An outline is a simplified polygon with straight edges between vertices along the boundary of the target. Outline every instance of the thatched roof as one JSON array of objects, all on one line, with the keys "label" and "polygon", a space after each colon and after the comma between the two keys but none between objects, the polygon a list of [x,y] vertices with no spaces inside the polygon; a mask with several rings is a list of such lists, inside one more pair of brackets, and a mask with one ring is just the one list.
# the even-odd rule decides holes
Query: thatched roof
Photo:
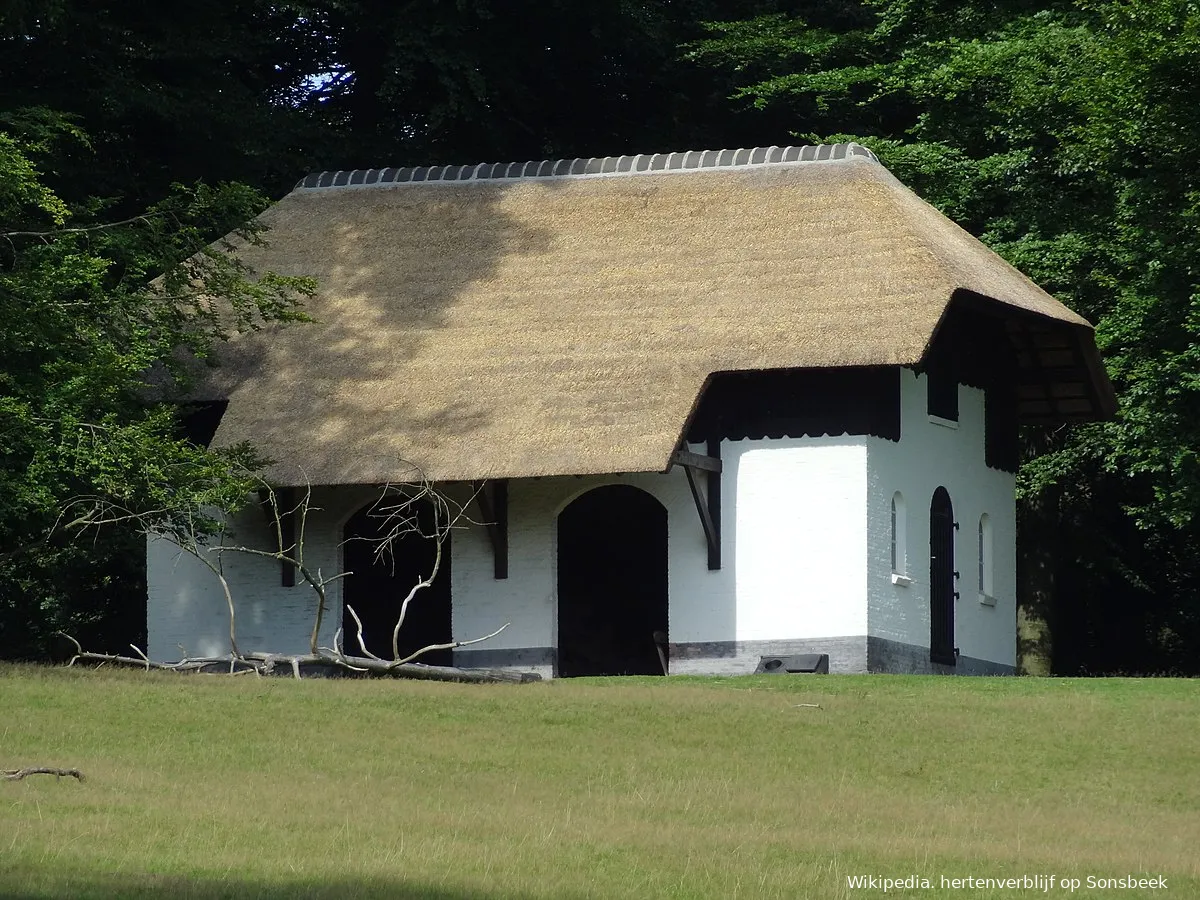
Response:
[{"label": "thatched roof", "polygon": [[317,277],[321,290],[308,309],[318,324],[268,329],[230,344],[209,394],[229,401],[214,444],[250,440],[277,462],[269,475],[280,483],[376,483],[400,476],[413,462],[434,480],[665,470],[708,378],[718,371],[920,363],[953,297],[980,295],[1005,313],[1014,342],[1024,334],[1022,408],[1026,420],[1094,417],[1112,411],[1111,391],[1097,359],[1089,325],[907,189],[861,146],[835,145],[471,167],[389,170],[311,176],[265,213],[268,248],[243,248],[242,257],[257,269]]}]

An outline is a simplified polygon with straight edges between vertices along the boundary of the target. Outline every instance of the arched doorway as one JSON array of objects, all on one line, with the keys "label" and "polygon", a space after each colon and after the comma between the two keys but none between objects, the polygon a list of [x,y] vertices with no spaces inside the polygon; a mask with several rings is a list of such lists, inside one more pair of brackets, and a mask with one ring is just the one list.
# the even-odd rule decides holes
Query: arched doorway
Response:
[{"label": "arched doorway", "polygon": [[[392,542],[390,553],[381,558],[376,557],[376,549],[389,528],[384,511],[376,504],[363,508],[347,522],[344,530],[343,571],[348,572],[343,585],[343,644],[348,654],[360,655],[356,626],[347,607],[352,607],[362,621],[364,641],[368,650],[381,658],[392,660],[392,637],[403,601],[413,586],[433,572],[437,551],[437,539],[423,536],[434,533],[434,509],[427,501],[415,501],[409,515],[415,513],[421,533],[409,532]],[[437,576],[432,585],[419,591],[410,604],[399,634],[398,650],[402,657],[431,644],[451,641],[450,534],[442,534],[442,553]],[[451,665],[453,652],[444,650],[424,654],[415,661],[433,665]]]},{"label": "arched doorway", "polygon": [[659,631],[664,641],[668,626],[667,510],[649,493],[627,485],[610,485],[594,489],[573,500],[558,516],[558,675],[565,676],[636,674],[663,674],[654,633]]},{"label": "arched doorway", "polygon": [[932,662],[950,665],[956,665],[955,644],[955,601],[957,597],[955,585],[954,534],[955,526],[951,499],[946,489],[940,485],[933,494],[930,509],[930,657]]}]

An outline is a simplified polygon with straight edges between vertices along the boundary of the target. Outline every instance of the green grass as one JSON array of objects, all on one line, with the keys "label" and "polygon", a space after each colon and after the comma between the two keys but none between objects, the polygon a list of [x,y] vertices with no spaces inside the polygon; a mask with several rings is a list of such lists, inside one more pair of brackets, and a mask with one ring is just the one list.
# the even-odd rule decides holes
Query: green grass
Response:
[{"label": "green grass", "polygon": [[0,896],[28,898],[146,897],[215,898],[367,897],[496,900],[503,898],[882,898],[882,890],[849,890],[847,875],[929,877],[933,890],[889,890],[887,897],[943,898],[1073,896],[1067,891],[941,889],[939,877],[1165,875],[1168,890],[1075,890],[1073,897],[1200,897],[1200,681],[843,677],[573,680],[522,686],[472,686],[396,681],[305,681],[0,667],[0,768],[51,764],[83,769],[87,782],[41,776],[0,784]]}]

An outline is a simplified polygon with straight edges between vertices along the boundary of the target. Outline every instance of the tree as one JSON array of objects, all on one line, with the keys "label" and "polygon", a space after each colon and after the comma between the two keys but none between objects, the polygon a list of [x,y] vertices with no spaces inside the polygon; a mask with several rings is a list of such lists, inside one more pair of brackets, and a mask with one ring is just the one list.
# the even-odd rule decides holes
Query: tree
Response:
[{"label": "tree", "polygon": [[[214,343],[235,332],[304,318],[299,302],[314,289],[309,280],[246,271],[225,240],[210,246],[209,240],[231,231],[239,240],[261,241],[261,227],[247,220],[265,204],[261,195],[238,185],[175,187],[169,196],[133,217],[106,221],[98,204],[70,205],[47,186],[38,167],[68,142],[84,153],[88,139],[66,118],[35,108],[6,116],[0,134],[0,319],[6,323],[0,337],[0,643],[7,655],[38,655],[46,649],[47,636],[77,609],[72,588],[53,576],[61,564],[77,565],[91,555],[77,532],[88,518],[62,518],[71,498],[86,496],[134,510],[151,521],[165,524],[196,507],[237,508],[251,486],[246,477],[260,462],[247,445],[217,452],[188,441],[180,432],[176,402],[184,396],[195,360],[205,360]],[[87,536],[119,556],[90,580],[118,579],[128,571],[132,537],[117,531]]]},{"label": "tree", "polygon": [[602,0],[584,5],[566,0],[524,0],[500,4],[487,0],[394,3],[383,0],[328,0],[295,4],[296,11],[329,55],[301,106],[351,139],[338,165],[343,168],[404,164],[457,163],[610,155],[708,146],[732,139],[739,118],[722,99],[730,84],[721,73],[699,71],[679,65],[677,46],[703,36],[699,23],[718,14],[749,15],[781,5],[769,0],[685,0],[669,3]]},{"label": "tree", "polygon": [[293,4],[246,0],[236,3],[175,0],[168,15],[136,0],[12,0],[0,3],[0,113],[40,106],[70,117],[90,134],[90,148],[60,143],[42,169],[58,194],[70,203],[103,197],[117,219],[134,214],[164,199],[173,184],[241,182],[275,197],[288,189],[336,146],[339,138],[300,106],[310,77],[327,66],[325,35],[308,28]]}]

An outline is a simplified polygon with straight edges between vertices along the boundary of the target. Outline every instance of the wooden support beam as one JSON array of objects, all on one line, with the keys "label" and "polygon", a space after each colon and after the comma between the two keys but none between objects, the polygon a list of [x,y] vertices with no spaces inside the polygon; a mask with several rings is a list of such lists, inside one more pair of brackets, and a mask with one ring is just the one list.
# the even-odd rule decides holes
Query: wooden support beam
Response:
[{"label": "wooden support beam", "polygon": [[508,479],[500,479],[493,482],[494,502],[496,521],[493,541],[494,547],[494,574],[496,579],[507,579],[508,575]]},{"label": "wooden support beam", "polygon": [[[487,482],[474,482],[474,489],[493,549],[495,579],[508,579],[508,479],[498,479]],[[490,483],[492,491],[490,497],[487,489]]]},{"label": "wooden support beam", "polygon": [[720,570],[722,563],[721,554],[722,550],[721,531],[721,490],[722,472],[720,456],[720,438],[709,438],[707,444],[708,456],[716,461],[718,467],[707,472],[707,506],[710,520],[713,524],[715,540],[710,543],[708,566],[710,570]]},{"label": "wooden support beam", "polygon": [[719,457],[707,456],[684,450],[677,450],[672,454],[671,461],[674,464],[716,473],[722,472],[722,463]]},{"label": "wooden support beam", "polygon": [[[720,504],[721,462],[719,457],[720,441],[710,439],[708,443],[709,456],[702,456],[684,451],[676,451],[671,460],[683,466],[705,535],[708,547],[708,568],[713,571],[721,569],[721,508]],[[702,497],[697,481],[696,470],[704,470],[707,475],[706,496]],[[704,467],[684,461],[686,457],[707,461]]]},{"label": "wooden support beam", "polygon": [[1041,402],[1032,403],[1027,399],[1021,397],[1021,388],[1034,385],[1042,390],[1046,413],[1053,418],[1058,415],[1052,390],[1052,381],[1044,364],[1038,353],[1038,346],[1029,323],[1023,320],[1014,320],[1010,325],[1010,334],[1028,345],[1018,352],[1018,418],[1020,422],[1028,424],[1027,416],[1031,408],[1037,409],[1037,414],[1042,413]]}]

